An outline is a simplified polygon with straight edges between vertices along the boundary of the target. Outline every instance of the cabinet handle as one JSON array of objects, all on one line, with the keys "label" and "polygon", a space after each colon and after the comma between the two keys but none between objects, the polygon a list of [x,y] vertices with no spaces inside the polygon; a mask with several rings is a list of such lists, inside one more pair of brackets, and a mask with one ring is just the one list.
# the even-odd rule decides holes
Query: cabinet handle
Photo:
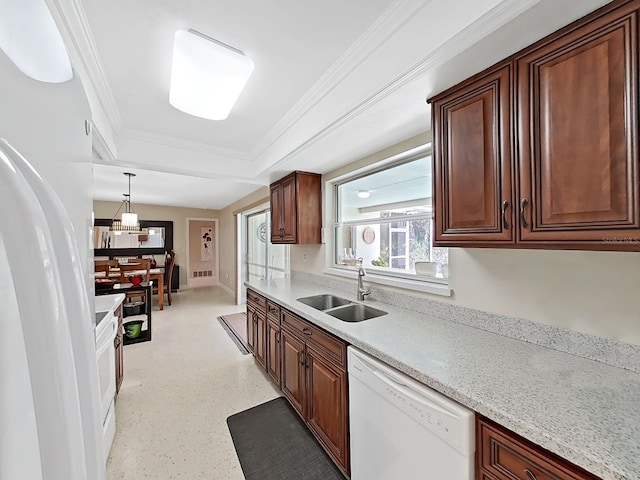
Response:
[{"label": "cabinet handle", "polygon": [[304,356],[302,350],[299,354],[299,363],[302,365],[304,365]]},{"label": "cabinet handle", "polygon": [[309,369],[309,356],[307,355],[305,359],[305,368]]},{"label": "cabinet handle", "polygon": [[312,332],[308,329],[307,328],[303,328],[302,333],[307,336],[312,336]]},{"label": "cabinet handle", "polygon": [[530,469],[525,469],[525,472],[529,479],[532,480],[537,480],[537,479],[534,473],[529,470]]},{"label": "cabinet handle", "polygon": [[526,206],[528,203],[528,199],[526,198],[522,198],[520,204],[520,214],[521,226],[525,228],[528,228],[529,226],[526,220],[525,215],[525,210]]},{"label": "cabinet handle", "polygon": [[502,204],[502,209],[501,207],[502,218],[503,228],[508,229],[510,228],[507,220],[506,213],[507,210],[509,206],[509,201],[503,201]]},{"label": "cabinet handle", "polygon": [[279,330],[276,334],[276,342],[279,343],[280,343],[280,338],[281,334]]}]

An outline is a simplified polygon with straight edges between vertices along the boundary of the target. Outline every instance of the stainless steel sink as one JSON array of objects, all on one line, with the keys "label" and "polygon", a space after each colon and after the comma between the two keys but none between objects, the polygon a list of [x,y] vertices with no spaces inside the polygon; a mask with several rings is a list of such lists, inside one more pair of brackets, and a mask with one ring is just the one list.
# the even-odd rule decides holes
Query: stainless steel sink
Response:
[{"label": "stainless steel sink", "polygon": [[361,304],[354,303],[325,312],[327,314],[346,322],[358,322],[377,317],[385,315],[389,312],[387,312]]},{"label": "stainless steel sink", "polygon": [[337,307],[349,304],[351,303],[351,301],[343,298],[327,294],[318,295],[307,297],[298,298],[297,300],[302,303],[312,307],[319,310],[326,310]]}]

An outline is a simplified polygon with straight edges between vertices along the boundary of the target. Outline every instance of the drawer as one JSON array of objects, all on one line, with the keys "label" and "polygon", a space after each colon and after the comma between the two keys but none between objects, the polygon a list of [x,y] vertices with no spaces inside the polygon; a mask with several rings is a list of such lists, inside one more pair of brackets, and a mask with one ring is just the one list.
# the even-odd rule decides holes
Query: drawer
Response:
[{"label": "drawer", "polygon": [[315,348],[327,354],[328,358],[336,362],[339,366],[346,367],[346,343],[299,317],[282,308],[281,319],[281,324],[305,340],[305,342],[313,344]]},{"label": "drawer", "polygon": [[[477,426],[477,445],[481,471],[478,478],[494,478],[500,480],[597,480],[598,478],[552,453],[547,451],[512,432],[483,418],[478,417]],[[485,471],[492,476],[484,475]]]},{"label": "drawer", "polygon": [[270,301],[267,301],[267,317],[272,320],[278,323],[279,323],[280,319],[280,306],[277,304]]},{"label": "drawer", "polygon": [[266,312],[266,304],[267,302],[265,298],[251,290],[247,290],[247,303],[253,304],[256,308]]}]

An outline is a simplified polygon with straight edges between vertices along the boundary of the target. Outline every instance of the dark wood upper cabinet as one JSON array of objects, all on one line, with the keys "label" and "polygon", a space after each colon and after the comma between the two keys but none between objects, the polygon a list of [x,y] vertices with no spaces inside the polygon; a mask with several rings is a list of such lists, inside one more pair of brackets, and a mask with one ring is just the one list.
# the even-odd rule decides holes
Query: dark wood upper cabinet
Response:
[{"label": "dark wood upper cabinet", "polygon": [[531,248],[603,250],[640,250],[640,181],[638,151],[638,20],[640,0],[614,2],[579,20],[466,81],[431,99],[434,135],[433,155],[435,244],[441,246],[499,246]]},{"label": "dark wood upper cabinet", "polygon": [[509,64],[478,78],[474,78],[451,92],[446,92],[433,100],[434,130],[439,137],[434,143],[434,186],[435,204],[440,207],[435,218],[435,245],[443,246],[477,241],[490,242],[513,243],[512,173],[511,152],[511,69]]},{"label": "dark wood upper cabinet", "polygon": [[322,213],[321,206],[321,176],[317,174],[297,171],[270,185],[271,211],[271,242],[282,244],[321,244]]},{"label": "dark wood upper cabinet", "polygon": [[638,44],[638,4],[634,2],[592,20],[556,38],[551,38],[517,59],[520,151],[520,198],[523,203],[520,236],[521,242],[603,242],[603,238],[612,239],[639,236],[639,215],[637,138]]}]

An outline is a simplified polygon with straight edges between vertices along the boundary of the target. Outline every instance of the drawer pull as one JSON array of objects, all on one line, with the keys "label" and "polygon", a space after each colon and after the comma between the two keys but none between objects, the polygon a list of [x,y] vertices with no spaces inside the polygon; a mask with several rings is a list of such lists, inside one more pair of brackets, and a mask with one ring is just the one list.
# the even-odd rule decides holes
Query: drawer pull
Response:
[{"label": "drawer pull", "polygon": [[534,473],[529,470],[530,469],[525,469],[525,472],[527,476],[530,480],[537,480],[537,479]]},{"label": "drawer pull", "polygon": [[307,336],[312,336],[312,332],[308,329],[307,328],[303,328],[302,333]]}]

